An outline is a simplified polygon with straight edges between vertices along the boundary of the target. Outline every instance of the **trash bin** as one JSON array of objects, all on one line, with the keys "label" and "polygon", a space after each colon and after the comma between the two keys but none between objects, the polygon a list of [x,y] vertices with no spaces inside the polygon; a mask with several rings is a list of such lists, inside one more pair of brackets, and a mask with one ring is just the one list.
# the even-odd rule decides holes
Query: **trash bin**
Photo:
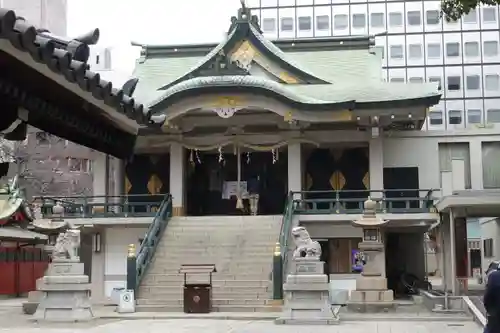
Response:
[{"label": "trash bin", "polygon": [[[180,273],[184,274],[183,297],[183,305],[185,313],[210,313],[212,308],[212,273],[216,272],[215,265],[181,265],[179,272]],[[188,281],[188,275],[206,275],[205,281],[200,281],[192,282]]]}]

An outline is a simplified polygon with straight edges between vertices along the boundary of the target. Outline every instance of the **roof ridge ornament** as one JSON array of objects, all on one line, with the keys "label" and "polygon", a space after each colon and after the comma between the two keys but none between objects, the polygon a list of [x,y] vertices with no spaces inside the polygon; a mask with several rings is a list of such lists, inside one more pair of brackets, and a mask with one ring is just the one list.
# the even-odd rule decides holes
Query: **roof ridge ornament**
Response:
[{"label": "roof ridge ornament", "polygon": [[232,31],[234,30],[238,23],[247,23],[252,24],[261,34],[262,32],[259,22],[259,19],[257,15],[253,15],[251,14],[251,10],[246,4],[246,0],[240,0],[241,8],[238,9],[238,16],[235,16],[231,17],[231,25],[228,31],[228,34]]}]

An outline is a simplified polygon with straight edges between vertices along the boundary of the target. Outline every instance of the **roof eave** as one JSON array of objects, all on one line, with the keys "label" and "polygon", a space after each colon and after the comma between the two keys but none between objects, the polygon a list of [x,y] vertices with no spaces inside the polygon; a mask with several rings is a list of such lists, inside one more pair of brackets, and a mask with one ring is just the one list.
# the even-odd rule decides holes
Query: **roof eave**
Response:
[{"label": "roof eave", "polygon": [[399,108],[420,106],[425,107],[429,107],[438,104],[442,94],[435,94],[437,95],[426,96],[414,98],[406,99],[395,100],[383,101],[361,102],[356,102],[356,109],[368,110],[372,109],[391,108]]}]

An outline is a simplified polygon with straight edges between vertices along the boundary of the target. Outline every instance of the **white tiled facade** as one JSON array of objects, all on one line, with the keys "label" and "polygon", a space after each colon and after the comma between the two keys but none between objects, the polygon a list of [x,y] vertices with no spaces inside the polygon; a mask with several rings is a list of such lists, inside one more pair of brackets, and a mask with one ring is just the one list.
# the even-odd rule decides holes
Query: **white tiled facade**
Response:
[{"label": "white tiled facade", "polygon": [[440,1],[322,0],[247,0],[247,4],[259,18],[266,37],[273,39],[303,38],[352,35],[385,34],[376,38],[377,45],[384,48],[383,72],[386,80],[396,82],[408,82],[437,81],[441,82],[443,97],[440,103],[430,109],[429,118],[423,130],[449,130],[469,128],[500,127],[500,81],[499,12],[498,7],[481,7],[467,15],[457,22],[449,23],[440,18]]}]

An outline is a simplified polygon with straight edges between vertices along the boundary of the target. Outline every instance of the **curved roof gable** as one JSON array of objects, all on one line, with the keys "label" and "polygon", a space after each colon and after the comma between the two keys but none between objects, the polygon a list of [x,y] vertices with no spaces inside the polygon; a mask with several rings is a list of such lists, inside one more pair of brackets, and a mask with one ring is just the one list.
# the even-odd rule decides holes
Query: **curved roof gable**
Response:
[{"label": "curved roof gable", "polygon": [[[299,78],[302,83],[309,84],[327,84],[332,83],[327,80],[301,67],[295,63],[281,50],[263,36],[259,25],[257,16],[251,14],[250,9],[243,5],[238,11],[238,16],[231,17],[231,25],[229,29],[227,38],[219,44],[198,63],[195,67],[191,68],[188,72],[158,89],[159,90],[165,90],[183,81],[199,76],[203,76],[204,70],[213,69],[213,66],[229,54],[241,43],[246,40],[250,41],[255,48],[269,59],[274,61],[291,74]],[[224,60],[228,62],[225,64],[226,68],[233,67],[233,72],[228,74],[244,74],[249,75],[243,69],[239,69],[230,61]],[[239,73],[234,72],[239,70]]]}]

